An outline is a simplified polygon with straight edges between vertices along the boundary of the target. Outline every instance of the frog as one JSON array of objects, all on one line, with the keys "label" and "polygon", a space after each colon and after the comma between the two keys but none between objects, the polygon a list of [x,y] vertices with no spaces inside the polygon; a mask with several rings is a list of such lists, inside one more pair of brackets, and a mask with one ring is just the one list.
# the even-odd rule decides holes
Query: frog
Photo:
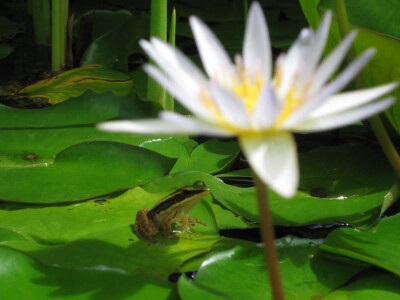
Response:
[{"label": "frog", "polygon": [[182,232],[186,232],[193,233],[190,223],[195,222],[207,226],[207,223],[197,219],[189,217],[190,212],[202,198],[210,194],[210,188],[209,190],[203,181],[196,181],[194,184],[180,188],[159,201],[153,208],[140,210],[137,212],[135,224],[134,228],[137,235],[142,239],[154,243],[156,242],[154,238],[160,230],[167,239],[177,239],[178,237],[174,232],[171,225],[180,221],[182,224]]}]

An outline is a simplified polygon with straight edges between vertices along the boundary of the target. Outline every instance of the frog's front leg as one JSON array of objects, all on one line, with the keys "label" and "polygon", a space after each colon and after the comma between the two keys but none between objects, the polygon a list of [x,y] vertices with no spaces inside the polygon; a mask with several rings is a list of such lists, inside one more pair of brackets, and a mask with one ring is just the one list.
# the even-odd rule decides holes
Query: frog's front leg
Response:
[{"label": "frog's front leg", "polygon": [[196,218],[190,217],[187,215],[186,215],[181,219],[182,225],[182,231],[184,232],[188,232],[193,233],[193,232],[190,225],[191,222],[199,223],[205,226],[209,225],[208,224]]}]

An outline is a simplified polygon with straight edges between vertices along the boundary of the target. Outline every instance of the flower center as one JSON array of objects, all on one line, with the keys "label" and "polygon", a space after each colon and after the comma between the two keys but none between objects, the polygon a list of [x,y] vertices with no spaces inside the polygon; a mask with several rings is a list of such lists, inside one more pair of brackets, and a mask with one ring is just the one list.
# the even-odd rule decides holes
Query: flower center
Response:
[{"label": "flower center", "polygon": [[260,76],[256,76],[253,80],[243,72],[239,72],[239,81],[235,82],[232,88],[233,91],[236,96],[243,101],[244,104],[250,115],[253,113],[254,107],[259,97],[259,95],[264,84],[264,80]]}]

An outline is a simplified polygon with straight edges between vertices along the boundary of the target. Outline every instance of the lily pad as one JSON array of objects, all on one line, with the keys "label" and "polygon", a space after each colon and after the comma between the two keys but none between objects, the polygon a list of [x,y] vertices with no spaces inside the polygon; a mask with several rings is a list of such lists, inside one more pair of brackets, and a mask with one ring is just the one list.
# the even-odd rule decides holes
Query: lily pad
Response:
[{"label": "lily pad", "polygon": [[[270,202],[275,225],[288,226],[301,226],[315,224],[330,224],[340,222],[351,223],[359,226],[371,224],[379,216],[383,198],[386,192],[351,197],[325,198],[314,197],[304,192],[298,192],[296,196],[290,200],[284,199],[270,191]],[[230,218],[236,218],[236,216],[243,216],[246,220],[257,223],[259,222],[258,206],[256,199],[256,193],[254,188],[242,188],[226,184],[219,179],[207,173],[191,171],[188,171],[158,178],[146,185],[146,190],[157,189],[159,185],[164,185],[166,184],[175,186],[190,185],[197,180],[203,180],[210,189],[213,196],[217,203],[233,212]],[[223,222],[225,229],[228,226],[236,226],[237,222],[233,219],[231,223],[225,219]],[[243,228],[243,224],[240,221],[237,228]],[[226,213],[223,218],[227,218]]]},{"label": "lily pad", "polygon": [[325,243],[321,247],[321,249],[330,253],[341,255],[372,264],[385,269],[397,275],[400,275],[400,261],[399,257],[400,249],[400,215],[396,215],[381,220],[375,227],[368,230],[362,231],[350,228],[343,228],[337,229],[330,233],[326,239]]},{"label": "lily pad", "polygon": [[[86,199],[143,184],[154,178],[165,174],[170,170],[175,160],[141,148],[125,144],[108,142],[93,142],[75,145],[62,151],[52,160],[42,160],[36,161],[34,154],[30,165],[23,164],[18,168],[14,163],[11,167],[3,166],[0,170],[0,180],[2,187],[0,194],[0,199],[9,201],[39,203],[53,203]],[[30,161],[29,153],[24,159]]]},{"label": "lily pad", "polygon": [[27,253],[41,263],[48,265],[56,265],[67,268],[78,268],[93,269],[103,267],[120,269],[131,274],[144,274],[153,275],[165,278],[170,274],[177,271],[179,266],[188,260],[203,253],[210,251],[211,247],[220,239],[212,211],[206,201],[200,201],[189,215],[207,223],[207,226],[199,224],[193,227],[195,234],[184,235],[182,239],[171,240],[164,238],[161,233],[156,238],[157,243],[151,244],[138,238],[133,229],[135,222],[135,216],[138,210],[150,208],[161,199],[175,189],[168,185],[163,185],[149,193],[141,187],[136,187],[115,198],[111,198],[106,201],[89,201],[75,204],[51,206],[29,206],[18,204],[0,204],[0,227],[20,235],[25,239],[17,239],[12,236],[9,240],[3,238],[2,245]]},{"label": "lily pad", "polygon": [[[346,0],[346,9],[348,12],[348,17],[350,23],[369,30],[400,38],[400,29],[397,23],[400,17],[400,3],[395,0],[389,0],[379,3],[373,0],[364,0],[362,7],[357,0]],[[332,10],[335,15],[334,8],[334,2],[327,0],[320,0],[319,7],[325,11],[328,9]]]},{"label": "lily pad", "polygon": [[15,47],[8,45],[9,44],[0,43],[0,59],[4,58],[6,57],[14,51]]},{"label": "lily pad", "polygon": [[[262,248],[258,246],[238,247],[215,255],[204,261],[194,280],[190,280],[183,275],[178,282],[179,295],[184,299],[272,299]],[[318,251],[318,244],[322,241],[295,238],[291,237],[286,237],[278,241],[281,275],[285,292],[286,299],[306,299],[310,299],[328,294],[331,290],[340,286],[355,274],[363,268],[354,265],[338,262],[322,257]]]},{"label": "lily pad", "polygon": [[320,300],[371,300],[382,299],[395,300],[400,299],[400,280],[396,277],[392,275],[388,274],[380,274],[378,275],[372,275],[366,278],[363,278],[354,282],[353,282],[346,286],[338,289],[329,294]]},{"label": "lily pad", "polygon": [[110,31],[132,17],[132,13],[128,10],[124,9],[124,10],[113,11],[109,10],[93,10],[94,17],[93,20],[93,26],[92,39],[96,39]]},{"label": "lily pad", "polygon": [[25,28],[24,24],[20,24],[12,21],[6,17],[0,16],[0,40],[10,39],[14,38],[17,34],[22,32],[26,29]]},{"label": "lily pad", "polygon": [[80,68],[76,68],[59,74],[49,79],[46,79],[25,87],[17,92],[15,96],[26,97],[33,99],[38,98],[45,99],[52,104],[64,101],[70,98],[81,96],[86,90],[93,90],[94,92],[101,93],[108,91],[112,91],[116,95],[125,95],[132,91],[132,80],[125,74],[104,66],[92,64]]},{"label": "lily pad", "polygon": [[76,98],[72,98],[52,106],[39,109],[30,109],[14,108],[0,104],[0,128],[4,129],[23,128],[63,127],[74,125],[82,125],[93,124],[110,119],[117,118],[123,114],[124,118],[128,113],[130,118],[138,118],[155,116],[157,111],[151,103],[142,101],[132,93],[125,96],[117,96],[110,92],[99,94],[91,91],[87,91],[82,95]]},{"label": "lily pad", "polygon": [[101,131],[93,127],[84,127],[47,128],[42,129],[0,130],[0,138],[3,143],[0,147],[0,167],[34,167],[42,163],[51,163],[59,152],[68,147],[82,143],[98,141],[106,141],[119,142],[151,149],[170,157],[179,157],[180,153],[179,149],[183,149],[187,151],[184,144],[189,139],[186,137],[167,137],[145,136],[126,134],[118,134]]},{"label": "lily pad", "polygon": [[[352,143],[343,145],[320,147],[311,150],[299,152],[300,178],[299,189],[321,198],[332,198],[364,195],[389,190],[395,181],[395,175],[381,149],[372,148],[361,144]],[[217,176],[221,178],[231,177],[251,178],[252,174],[250,168],[231,171]]]},{"label": "lily pad", "polygon": [[2,272],[0,276],[0,294],[7,299],[47,299],[52,297],[67,299],[147,299],[151,298],[162,299],[168,299],[172,296],[173,290],[173,284],[164,279],[142,274],[131,274],[116,268],[111,268],[104,266],[96,266],[92,268],[86,268],[76,269],[45,265],[18,251],[0,246],[0,262],[2,266]]},{"label": "lily pad", "polygon": [[[399,1],[385,1],[384,6],[369,0],[364,4],[364,8],[360,9],[357,1],[352,1],[348,8],[351,11],[347,14],[352,17],[352,21],[357,23],[351,24],[351,30],[358,30],[358,35],[354,42],[355,52],[359,55],[368,48],[373,47],[377,50],[377,53],[371,61],[362,71],[363,78],[367,86],[374,86],[392,81],[397,81],[400,76],[400,59],[398,55],[400,51],[400,41],[398,33],[398,29],[391,30],[397,27],[399,5]],[[315,29],[320,21],[323,10],[327,8],[325,5],[319,5],[320,0],[300,0],[300,4],[307,19],[311,26]],[[398,102],[386,111],[386,115],[398,132],[400,131],[400,103]],[[332,50],[341,40],[336,19],[333,19],[327,49]],[[382,32],[372,31],[381,29],[386,28],[395,36],[391,36]],[[400,95],[400,88],[393,93],[398,99]],[[373,23],[378,25],[372,29],[361,26],[368,26]]]},{"label": "lily pad", "polygon": [[138,39],[141,37],[147,37],[149,33],[145,28],[149,28],[150,20],[149,16],[145,14],[138,15],[134,15],[99,37],[95,39],[85,52],[81,62],[81,66],[92,64],[99,64],[114,68],[124,72],[128,72],[128,57],[136,51],[139,52]]},{"label": "lily pad", "polygon": [[171,171],[171,173],[176,173],[187,170],[204,171],[202,172],[213,173],[220,172],[232,163],[239,153],[240,150],[237,142],[223,142],[213,139],[208,141],[201,144],[192,151],[191,154],[185,157],[181,156]]},{"label": "lily pad", "polygon": [[383,191],[388,191],[395,181],[395,175],[381,149],[375,149],[359,144],[346,144],[341,146],[331,147],[321,147],[311,150],[299,153],[300,167],[300,188],[312,194],[316,195],[320,194],[320,197],[332,197],[365,195]]}]

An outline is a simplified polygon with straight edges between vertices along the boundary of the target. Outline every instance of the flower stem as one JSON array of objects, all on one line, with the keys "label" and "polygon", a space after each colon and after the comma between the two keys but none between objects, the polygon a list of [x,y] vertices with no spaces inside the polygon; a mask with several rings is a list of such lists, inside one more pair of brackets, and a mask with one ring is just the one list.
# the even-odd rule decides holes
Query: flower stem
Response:
[{"label": "flower stem", "polygon": [[[176,12],[175,8],[173,8],[170,24],[169,37],[168,41],[171,46],[174,47],[175,47],[176,32]],[[164,106],[165,110],[174,111],[174,98],[171,94],[167,93],[166,92],[165,99],[165,104]]]},{"label": "flower stem", "polygon": [[[397,176],[400,180],[400,157],[393,144],[379,116],[377,115],[368,119],[370,125],[373,131],[376,136],[378,141],[386,156],[386,157]],[[345,4],[344,0],[334,0],[336,15],[339,27],[339,30],[342,37],[347,35],[350,31],[350,25],[347,17],[347,13]],[[365,88],[365,84],[361,72],[355,79],[355,84],[357,88]],[[348,62],[353,60],[357,56],[353,47],[348,51],[347,58]]]},{"label": "flower stem", "polygon": [[[151,9],[150,32],[150,36],[158,38],[165,42],[167,41],[167,0],[151,0]],[[147,84],[147,99],[156,101],[160,103],[165,110],[165,89],[149,76]],[[149,63],[154,63],[151,59]]]},{"label": "flower stem", "polygon": [[272,218],[270,211],[267,192],[264,184],[254,172],[253,178],[254,177],[257,193],[259,210],[260,218],[261,236],[263,241],[263,248],[268,270],[273,297],[274,300],[284,300],[284,295],[280,276],[278,256],[274,241],[274,231],[273,227]]}]

